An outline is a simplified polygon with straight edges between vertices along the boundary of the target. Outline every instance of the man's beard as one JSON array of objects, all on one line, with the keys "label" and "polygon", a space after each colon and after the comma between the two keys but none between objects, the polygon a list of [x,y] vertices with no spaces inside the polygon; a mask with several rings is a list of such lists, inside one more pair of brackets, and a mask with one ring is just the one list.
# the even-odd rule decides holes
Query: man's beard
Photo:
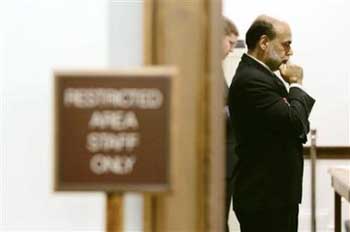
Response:
[{"label": "man's beard", "polygon": [[282,63],[281,59],[277,54],[271,47],[270,49],[269,47],[267,56],[268,58],[266,62],[266,65],[273,71],[279,70],[278,69],[279,67]]}]

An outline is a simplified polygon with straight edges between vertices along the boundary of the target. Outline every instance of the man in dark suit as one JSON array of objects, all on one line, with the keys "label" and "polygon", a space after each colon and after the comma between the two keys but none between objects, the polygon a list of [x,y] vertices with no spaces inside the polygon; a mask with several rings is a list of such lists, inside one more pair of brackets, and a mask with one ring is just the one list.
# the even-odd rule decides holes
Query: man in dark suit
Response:
[{"label": "man in dark suit", "polygon": [[[240,224],[241,232],[296,232],[298,225],[298,209],[302,194],[303,156],[301,144],[306,142],[309,129],[308,117],[315,101],[302,88],[303,74],[302,68],[287,62],[293,53],[291,47],[292,39],[290,27],[287,23],[268,16],[259,16],[250,27],[246,34],[246,41],[249,53],[243,55],[229,90],[229,105],[236,141],[235,150],[239,159],[236,169],[233,184],[233,207]],[[288,88],[283,84],[282,78],[289,84]],[[275,71],[280,71],[281,77],[274,74]]]},{"label": "man in dark suit", "polygon": [[[226,176],[225,180],[226,186],[225,212],[226,232],[229,232],[228,219],[230,206],[231,202],[232,194],[232,187],[233,173],[234,167],[237,162],[237,157],[234,153],[234,146],[233,142],[234,142],[231,120],[229,119],[229,115],[228,106],[225,107],[226,121]],[[227,18],[224,18],[224,35],[222,41],[223,59],[231,52],[233,52],[235,45],[236,45],[239,34],[238,30],[234,23]],[[227,87],[226,87],[228,92],[228,85]]]}]

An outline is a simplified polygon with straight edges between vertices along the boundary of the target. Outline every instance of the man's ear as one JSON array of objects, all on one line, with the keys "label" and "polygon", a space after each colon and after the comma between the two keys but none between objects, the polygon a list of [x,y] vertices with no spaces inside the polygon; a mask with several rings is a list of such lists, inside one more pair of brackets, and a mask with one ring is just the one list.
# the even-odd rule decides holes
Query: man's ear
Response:
[{"label": "man's ear", "polygon": [[268,37],[266,36],[268,35],[263,35],[260,37],[259,44],[260,48],[265,51],[267,48],[269,44],[269,40],[270,41]]}]

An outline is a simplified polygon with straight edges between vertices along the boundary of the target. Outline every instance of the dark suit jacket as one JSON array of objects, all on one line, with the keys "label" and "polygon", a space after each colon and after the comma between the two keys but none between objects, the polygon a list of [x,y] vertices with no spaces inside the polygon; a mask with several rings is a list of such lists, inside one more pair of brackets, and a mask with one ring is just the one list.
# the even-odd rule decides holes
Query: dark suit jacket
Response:
[{"label": "dark suit jacket", "polygon": [[248,210],[271,209],[300,203],[302,194],[303,159],[302,150],[302,143],[306,142],[309,125],[308,118],[314,103],[314,99],[301,89],[297,87],[291,87],[288,93],[282,81],[258,62],[244,54],[238,67],[229,91],[229,107],[237,143],[235,147],[239,160],[235,174],[233,188],[233,204],[236,209]]},{"label": "dark suit jacket", "polygon": [[[226,129],[226,179],[231,179],[233,176],[234,171],[236,164],[237,166],[238,158],[236,154],[235,155],[234,146],[234,139],[235,141],[232,125],[232,123],[230,119],[230,115],[228,105],[225,108]],[[228,186],[225,188],[229,188],[233,186]]]}]

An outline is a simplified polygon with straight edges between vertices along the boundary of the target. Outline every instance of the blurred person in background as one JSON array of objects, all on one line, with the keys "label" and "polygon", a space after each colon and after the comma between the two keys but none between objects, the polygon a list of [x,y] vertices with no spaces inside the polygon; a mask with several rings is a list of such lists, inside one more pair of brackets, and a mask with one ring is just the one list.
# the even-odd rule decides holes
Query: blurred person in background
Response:
[{"label": "blurred person in background", "polygon": [[[229,113],[228,106],[225,107],[226,121],[226,164],[225,187],[225,191],[226,195],[225,200],[225,215],[226,231],[228,232],[229,230],[228,222],[229,212],[231,202],[232,194],[232,184],[234,168],[237,162],[237,157],[234,153],[234,140],[232,127]],[[224,31],[222,43],[223,59],[231,52],[233,52],[237,42],[239,34],[237,28],[233,22],[228,19],[229,18],[223,17],[224,27]],[[228,94],[228,87],[225,81],[226,90]]]}]

